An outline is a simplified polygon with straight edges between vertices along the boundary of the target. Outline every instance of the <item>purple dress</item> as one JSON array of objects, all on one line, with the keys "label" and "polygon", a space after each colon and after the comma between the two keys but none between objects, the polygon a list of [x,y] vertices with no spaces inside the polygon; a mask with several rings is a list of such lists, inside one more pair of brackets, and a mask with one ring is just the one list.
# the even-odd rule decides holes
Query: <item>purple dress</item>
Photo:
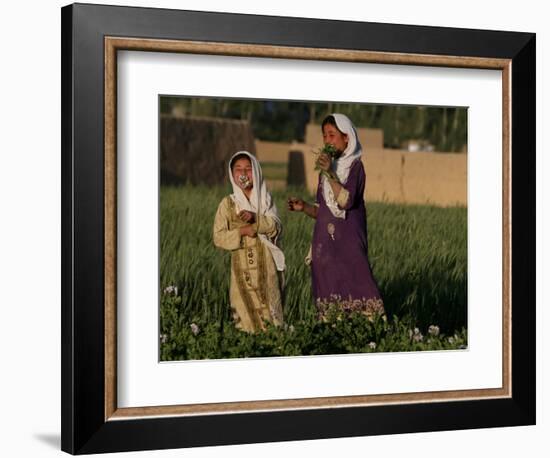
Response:
[{"label": "purple dress", "polygon": [[366,211],[364,202],[365,174],[361,160],[357,159],[351,166],[348,178],[344,188],[350,193],[346,206],[341,208],[346,211],[345,219],[335,217],[325,203],[321,177],[318,184],[316,201],[319,205],[312,241],[312,277],[313,295],[320,313],[322,314],[322,304],[337,302],[342,309],[384,313],[383,302],[377,285],[374,279],[368,258]]}]

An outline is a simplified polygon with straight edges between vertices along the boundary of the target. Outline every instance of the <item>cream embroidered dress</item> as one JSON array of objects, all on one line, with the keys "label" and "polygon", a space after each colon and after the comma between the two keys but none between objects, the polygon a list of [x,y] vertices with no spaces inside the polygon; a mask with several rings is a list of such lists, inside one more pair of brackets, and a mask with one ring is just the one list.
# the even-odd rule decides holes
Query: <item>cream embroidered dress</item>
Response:
[{"label": "cream embroidered dress", "polygon": [[[231,252],[231,267],[230,300],[233,317],[236,327],[248,332],[254,332],[265,329],[264,320],[279,325],[283,323],[283,306],[282,301],[284,256],[278,247],[277,242],[282,229],[276,210],[271,202],[271,196],[266,200],[266,191],[256,159],[251,155],[254,172],[254,186],[256,193],[251,194],[251,202],[243,201],[241,195],[236,196],[240,190],[231,179],[235,193],[224,198],[218,206],[213,227],[213,242],[218,247]],[[240,228],[247,224],[237,216],[242,209],[253,211],[256,215],[257,237],[240,236]],[[263,193],[264,206],[257,203]]]}]

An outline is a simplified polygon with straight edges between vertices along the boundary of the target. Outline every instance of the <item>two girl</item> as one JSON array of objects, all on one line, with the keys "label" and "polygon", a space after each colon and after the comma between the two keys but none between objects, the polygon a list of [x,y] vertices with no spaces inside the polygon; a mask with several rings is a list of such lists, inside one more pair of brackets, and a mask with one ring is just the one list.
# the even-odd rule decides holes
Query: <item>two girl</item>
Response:
[{"label": "two girl", "polygon": [[[383,301],[373,276],[368,257],[366,210],[364,202],[365,174],[361,159],[362,150],[355,127],[344,114],[331,114],[322,123],[323,143],[332,145],[337,154],[332,158],[323,152],[317,160],[318,167],[326,173],[320,173],[315,203],[311,204],[298,197],[288,198],[288,210],[303,213],[315,219],[311,252],[308,257],[311,264],[313,294],[320,318],[332,303],[346,311],[360,311],[370,317],[384,314]],[[214,244],[232,252],[230,298],[234,321],[237,327],[250,332],[264,329],[264,320],[279,325],[283,320],[282,290],[283,286],[284,256],[278,244],[282,226],[276,208],[263,180],[259,163],[249,152],[238,152],[229,161],[229,174],[234,193],[224,198],[217,209],[214,225]]]}]

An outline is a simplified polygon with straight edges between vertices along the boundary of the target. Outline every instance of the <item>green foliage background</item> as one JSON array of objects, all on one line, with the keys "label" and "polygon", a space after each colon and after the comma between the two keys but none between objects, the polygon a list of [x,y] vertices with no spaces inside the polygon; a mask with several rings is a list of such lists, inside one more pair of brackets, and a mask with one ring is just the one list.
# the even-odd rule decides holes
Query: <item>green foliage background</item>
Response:
[{"label": "green foliage background", "polygon": [[413,139],[427,141],[434,146],[436,151],[445,152],[461,152],[467,143],[467,107],[449,107],[342,103],[233,99],[225,98],[172,97],[164,96],[160,100],[161,114],[171,114],[175,107],[182,114],[196,116],[222,117],[233,119],[245,119],[250,121],[255,135],[260,140],[283,142],[303,141],[307,122],[320,124],[326,115],[335,112],[344,113],[352,119],[356,127],[379,128],[384,131],[384,146],[390,148],[400,148],[405,141]]}]

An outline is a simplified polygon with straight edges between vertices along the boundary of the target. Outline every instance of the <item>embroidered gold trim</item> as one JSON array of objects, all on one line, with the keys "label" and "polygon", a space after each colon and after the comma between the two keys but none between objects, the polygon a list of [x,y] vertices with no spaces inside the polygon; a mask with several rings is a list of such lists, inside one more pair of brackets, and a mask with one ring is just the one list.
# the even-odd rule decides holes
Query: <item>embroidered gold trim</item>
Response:
[{"label": "embroidered gold trim", "polygon": [[263,308],[268,306],[267,295],[267,280],[265,252],[264,246],[257,237],[256,242],[258,277],[258,290],[260,298]]},{"label": "embroidered gold trim", "polygon": [[[241,246],[242,248],[232,252],[232,266],[234,270],[237,282],[237,286],[243,300],[247,313],[254,328],[254,330],[263,329],[263,324],[255,308],[254,301],[249,290],[248,290],[245,277],[247,274],[250,278],[249,272],[241,268],[241,259],[238,259],[242,256],[246,262],[247,257],[246,255],[248,251],[244,247],[244,237],[241,237]],[[236,214],[235,205],[232,199],[228,197],[230,206],[230,212],[231,216],[230,221],[230,225],[234,227],[238,227],[242,225]]]}]

